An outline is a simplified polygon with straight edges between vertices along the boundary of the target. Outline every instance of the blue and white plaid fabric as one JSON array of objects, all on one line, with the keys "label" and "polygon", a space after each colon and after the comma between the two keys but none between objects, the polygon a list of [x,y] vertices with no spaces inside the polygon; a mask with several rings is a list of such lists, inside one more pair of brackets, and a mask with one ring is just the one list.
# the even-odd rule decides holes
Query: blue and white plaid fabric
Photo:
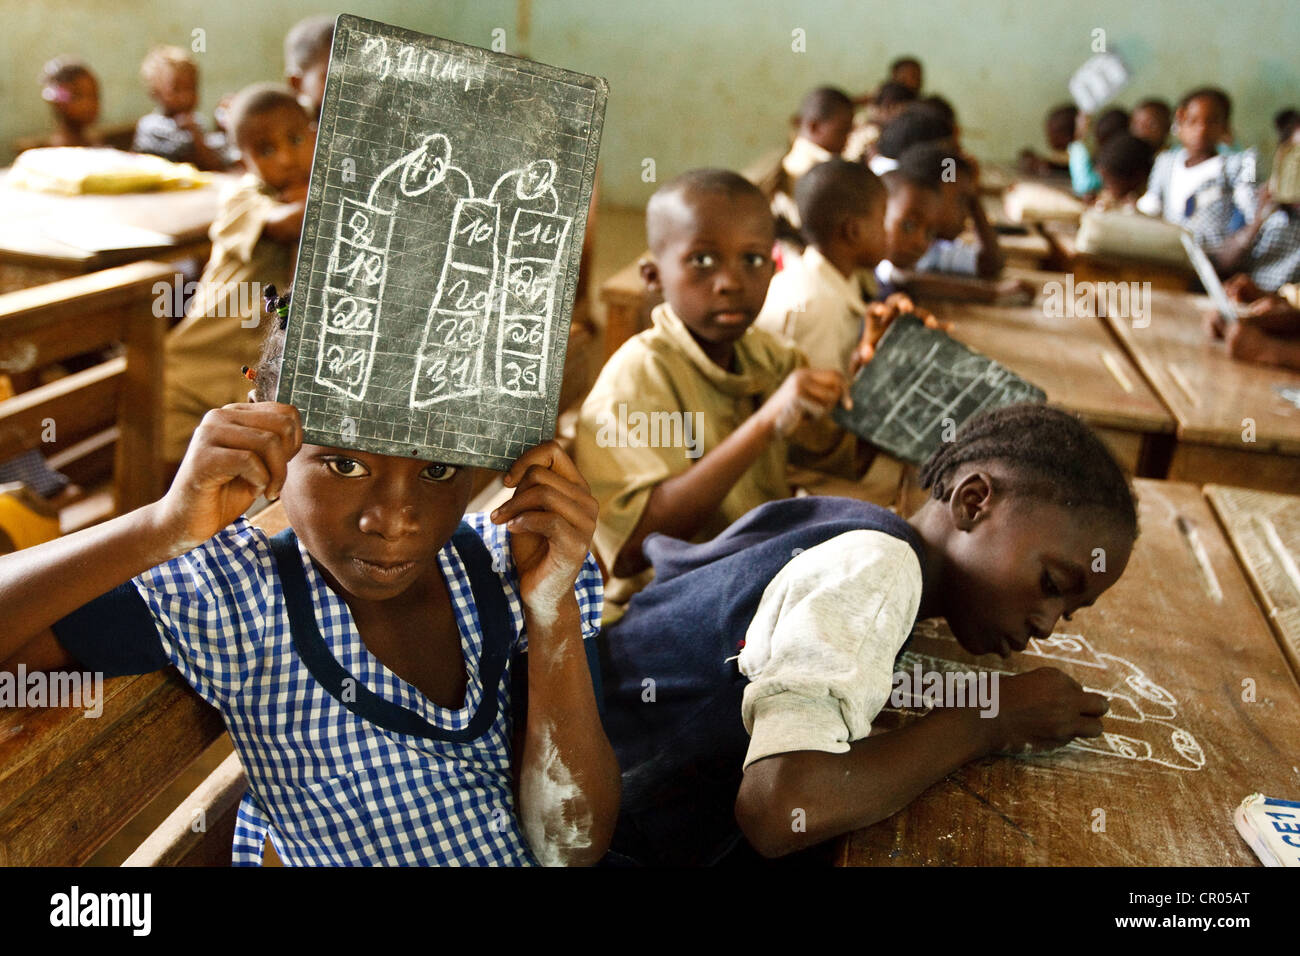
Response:
[{"label": "blue and white plaid fabric", "polygon": [[[299,540],[317,625],[327,647],[341,665],[366,688],[444,730],[465,729],[487,692],[498,694],[497,718],[481,737],[461,744],[389,732],[351,712],[313,678],[293,648],[287,607],[267,536],[242,518],[198,548],[133,579],[157,621],[166,654],[203,698],[221,710],[251,784],[238,812],[233,851],[234,865],[260,865],[267,833],[285,865],[533,864],[517,819],[512,787],[510,681],[504,676],[497,687],[484,688],[478,676],[483,636],[465,567],[450,542],[438,555],[455,609],[468,676],[465,705],[460,711],[441,708],[387,669],[364,647],[345,603],[327,587]],[[477,513],[464,519],[485,542],[506,594],[515,654],[527,650],[522,608],[507,532]],[[601,578],[590,554],[575,585],[585,640],[598,633],[602,598]]]}]

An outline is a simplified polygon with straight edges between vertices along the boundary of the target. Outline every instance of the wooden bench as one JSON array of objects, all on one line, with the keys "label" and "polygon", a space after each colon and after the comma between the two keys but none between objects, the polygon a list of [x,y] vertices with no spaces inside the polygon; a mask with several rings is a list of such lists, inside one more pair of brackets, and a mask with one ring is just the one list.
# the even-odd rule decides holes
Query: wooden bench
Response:
[{"label": "wooden bench", "polygon": [[[0,866],[82,865],[225,734],[223,719],[170,668],[156,673],[110,679],[103,683],[103,714],[88,718],[80,708],[0,708]],[[127,865],[229,865],[236,810],[247,781],[232,754],[127,858]],[[250,519],[269,534],[276,534],[288,523],[278,503]]]},{"label": "wooden bench", "polygon": [[32,449],[41,449],[53,467],[65,471],[77,484],[92,484],[112,472],[112,502],[97,519],[128,511],[158,498],[163,488],[163,474],[158,455],[162,422],[162,347],[168,319],[155,313],[156,283],[171,285],[176,270],[173,264],[145,261],[0,296],[0,362],[6,371],[18,377],[76,356],[120,346],[120,355],[0,401],[0,461]]}]

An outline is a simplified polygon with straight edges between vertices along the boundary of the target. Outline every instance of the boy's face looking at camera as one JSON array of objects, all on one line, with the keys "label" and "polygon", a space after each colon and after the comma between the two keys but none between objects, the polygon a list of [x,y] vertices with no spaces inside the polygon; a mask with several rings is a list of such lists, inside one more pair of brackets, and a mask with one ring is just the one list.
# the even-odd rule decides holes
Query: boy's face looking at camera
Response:
[{"label": "boy's face looking at camera", "polygon": [[288,520],[333,588],[366,601],[394,599],[427,576],[439,574],[437,554],[455,531],[464,513],[472,490],[473,469],[429,463],[424,461],[305,443],[289,463],[281,497]]},{"label": "boy's face looking at camera", "polygon": [[[941,202],[938,190],[924,188],[909,182],[895,180],[890,184],[884,222],[888,248],[888,258],[894,266],[903,269],[910,268],[923,256],[933,240],[935,233],[933,225]],[[890,183],[890,173],[885,180]]]},{"label": "boy's face looking at camera", "polygon": [[190,64],[176,64],[163,69],[155,79],[150,92],[152,97],[159,105],[165,115],[172,116],[192,112],[197,104],[197,68]]},{"label": "boy's face looking at camera", "polygon": [[1228,124],[1220,105],[1211,97],[1201,96],[1195,98],[1177,111],[1178,140],[1193,158],[1211,158],[1228,132]]},{"label": "boy's face looking at camera", "polygon": [[941,586],[943,612],[960,644],[973,654],[997,653],[1004,656],[1025,647],[1029,638],[1050,636],[1061,618],[1091,604],[1123,574],[1131,552],[1133,540],[1103,513],[1077,510],[1014,489],[1015,476],[1001,467],[973,464],[962,469],[948,499],[927,501],[925,508],[939,509],[949,531],[945,545]]},{"label": "boy's face looking at camera", "polygon": [[649,288],[661,288],[665,299],[707,353],[711,346],[721,346],[724,352],[750,328],[762,308],[774,270],[771,252],[774,241],[774,227],[771,212],[759,194],[733,196],[723,191],[683,188],[652,202],[649,225],[654,262],[644,264],[641,272]]},{"label": "boy's face looking at camera", "polygon": [[307,115],[301,108],[286,101],[267,110],[248,116],[240,125],[237,144],[245,160],[268,187],[277,191],[306,185],[309,179],[314,149],[314,140]]},{"label": "boy's face looking at camera", "polygon": [[967,218],[969,190],[959,169],[955,182],[940,182],[939,197],[935,207],[934,233],[937,238],[954,241],[964,231]]}]

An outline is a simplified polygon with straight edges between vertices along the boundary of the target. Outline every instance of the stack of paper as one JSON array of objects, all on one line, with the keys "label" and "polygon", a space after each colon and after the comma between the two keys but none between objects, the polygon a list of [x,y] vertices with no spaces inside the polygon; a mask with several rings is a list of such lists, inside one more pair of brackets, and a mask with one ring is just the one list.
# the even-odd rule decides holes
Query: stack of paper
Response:
[{"label": "stack of paper", "polygon": [[1300,802],[1277,800],[1255,792],[1246,798],[1234,813],[1234,821],[1239,832],[1266,866],[1300,866]]}]

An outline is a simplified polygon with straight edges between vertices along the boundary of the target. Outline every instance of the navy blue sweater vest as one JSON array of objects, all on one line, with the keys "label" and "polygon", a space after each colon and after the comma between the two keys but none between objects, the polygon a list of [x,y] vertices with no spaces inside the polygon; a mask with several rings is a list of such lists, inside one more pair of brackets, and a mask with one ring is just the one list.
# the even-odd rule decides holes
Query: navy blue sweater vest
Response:
[{"label": "navy blue sweater vest", "polygon": [[650,864],[711,864],[731,850],[740,837],[732,813],[748,739],[740,714],[746,680],[734,662],[766,586],[796,554],[852,530],[877,530],[907,542],[925,567],[921,538],[901,517],[881,507],[845,498],[807,497],[771,502],[751,511],[710,542],[694,544],[656,534],[648,537],[643,550],[655,569],[655,580],[629,603],[625,616],[602,637],[602,670],[606,701],[605,726],[623,772],[622,812],[614,849],[625,856]]}]

